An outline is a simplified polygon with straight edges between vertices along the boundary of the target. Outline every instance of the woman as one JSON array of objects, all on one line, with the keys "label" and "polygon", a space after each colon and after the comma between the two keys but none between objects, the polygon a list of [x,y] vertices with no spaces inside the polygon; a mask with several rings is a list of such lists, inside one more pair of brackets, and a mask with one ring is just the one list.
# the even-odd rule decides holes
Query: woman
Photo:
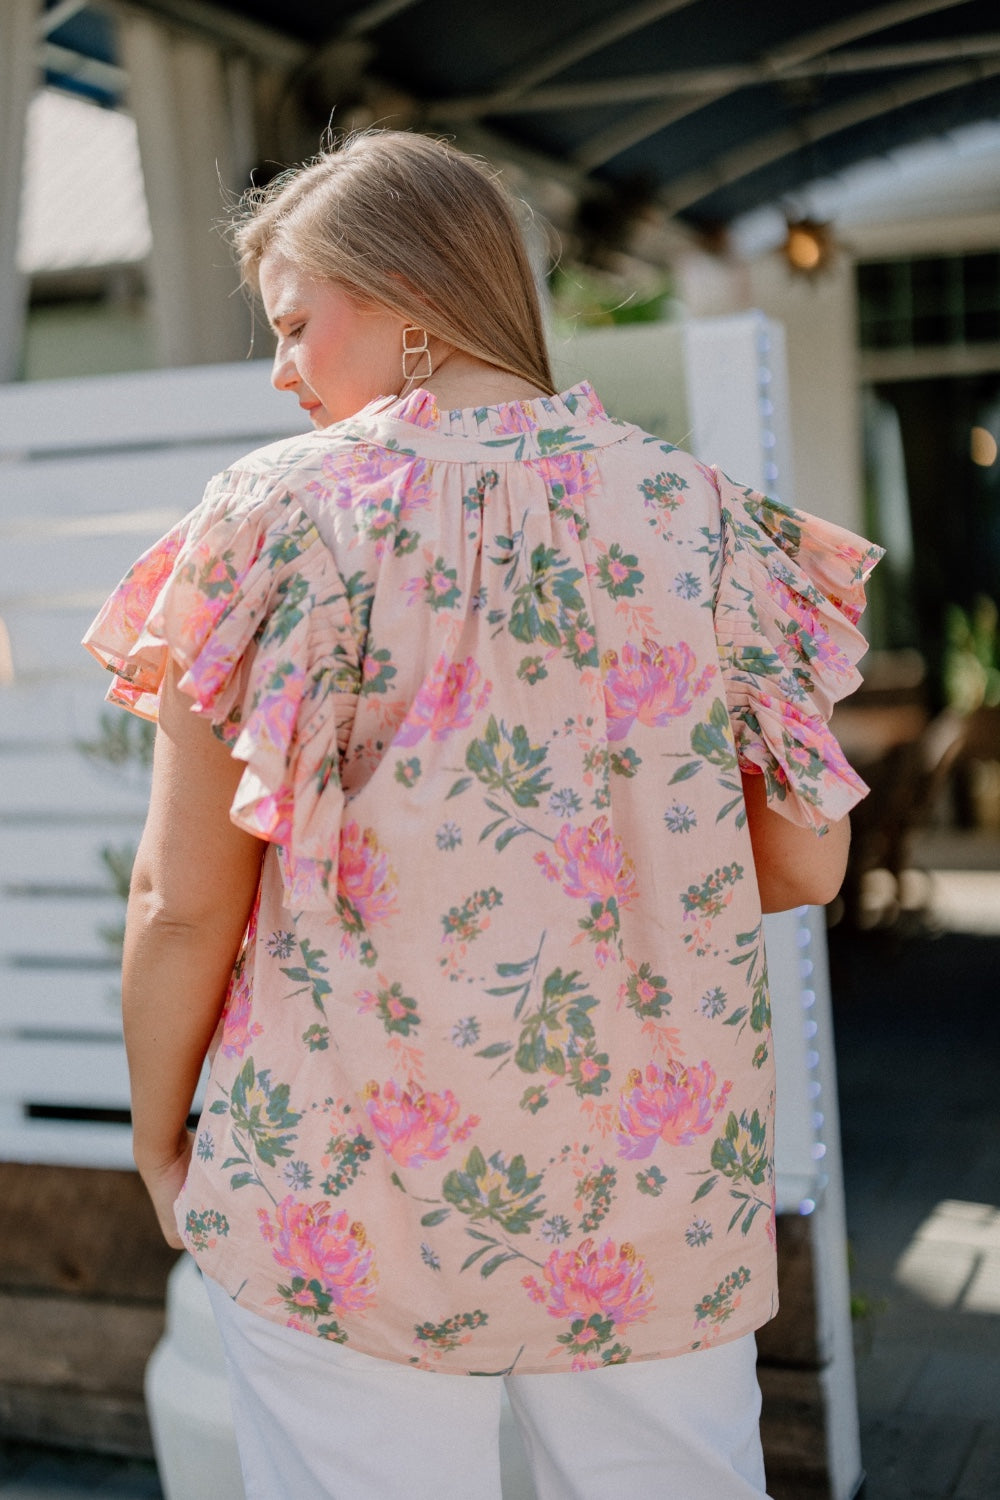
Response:
[{"label": "woman", "polygon": [[[854,536],[744,490],[661,441],[607,417],[589,385],[554,394],[532,279],[511,207],[479,164],[438,142],[392,132],[363,134],[255,196],[235,233],[245,279],[259,292],[278,341],[272,380],[298,400],[316,431],[253,453],[211,482],[202,504],[138,562],[91,628],[86,644],[117,675],[110,697],[159,721],[151,804],[132,880],[123,982],[136,1158],[170,1244],[186,1246],[202,1265],[227,1352],[248,1496],[497,1496],[498,1380],[438,1380],[439,1373],[504,1375],[541,1497],[763,1495],[753,1331],[776,1311],[772,1173],[773,1080],[761,912],[833,898],[845,870],[849,808],[864,792],[825,726],[833,701],[855,686],[864,580],[878,553]],[[186,1126],[203,1059],[214,1055],[199,1129]]]}]

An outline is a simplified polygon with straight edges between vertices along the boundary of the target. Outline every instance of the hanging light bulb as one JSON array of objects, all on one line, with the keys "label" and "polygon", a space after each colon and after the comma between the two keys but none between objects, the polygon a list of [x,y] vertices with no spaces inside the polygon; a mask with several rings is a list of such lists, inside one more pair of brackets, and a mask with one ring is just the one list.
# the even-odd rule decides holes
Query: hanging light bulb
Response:
[{"label": "hanging light bulb", "polygon": [[786,240],[782,249],[791,270],[804,275],[813,275],[828,267],[834,258],[836,245],[831,226],[825,223],[808,219],[788,220]]}]

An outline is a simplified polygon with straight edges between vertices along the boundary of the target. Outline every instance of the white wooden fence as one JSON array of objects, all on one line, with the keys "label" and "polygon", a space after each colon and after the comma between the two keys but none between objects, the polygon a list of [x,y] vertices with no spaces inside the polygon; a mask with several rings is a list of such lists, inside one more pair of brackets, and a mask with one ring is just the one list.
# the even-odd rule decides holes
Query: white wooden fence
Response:
[{"label": "white wooden fence", "polygon": [[118,735],[117,751],[137,750],[142,744],[141,723],[102,702],[107,681],[78,643],[97,607],[137,555],[198,500],[208,476],[247,449],[303,427],[297,405],[269,388],[266,367],[254,364],[0,387],[0,1159],[111,1166],[130,1164],[126,1074],[119,1019],[119,959],[113,939],[124,912],[106,859],[137,844],[149,781],[134,753],[116,763],[90,748]]}]

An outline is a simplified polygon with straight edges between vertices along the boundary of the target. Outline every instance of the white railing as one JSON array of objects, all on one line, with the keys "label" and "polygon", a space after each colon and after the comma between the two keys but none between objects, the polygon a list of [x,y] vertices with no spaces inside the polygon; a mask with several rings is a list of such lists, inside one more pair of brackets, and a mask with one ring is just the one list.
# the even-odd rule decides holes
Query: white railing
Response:
[{"label": "white railing", "polygon": [[137,842],[148,792],[140,723],[103,703],[103,674],[78,643],[94,612],[136,556],[197,501],[209,476],[244,451],[302,427],[300,411],[270,388],[265,367],[253,364],[0,387],[0,1159],[116,1167],[130,1163],[126,1074],[119,1019],[119,961],[114,938],[125,911],[111,866]]}]

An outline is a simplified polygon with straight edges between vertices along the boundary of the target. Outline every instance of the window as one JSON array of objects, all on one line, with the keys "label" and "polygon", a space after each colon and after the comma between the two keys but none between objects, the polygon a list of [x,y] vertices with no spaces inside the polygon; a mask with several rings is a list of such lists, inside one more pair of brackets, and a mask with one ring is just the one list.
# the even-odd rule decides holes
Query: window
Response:
[{"label": "window", "polygon": [[860,263],[857,269],[860,328],[859,333],[861,349],[880,350],[953,346],[1000,342],[1000,250],[972,254],[926,257]]}]

